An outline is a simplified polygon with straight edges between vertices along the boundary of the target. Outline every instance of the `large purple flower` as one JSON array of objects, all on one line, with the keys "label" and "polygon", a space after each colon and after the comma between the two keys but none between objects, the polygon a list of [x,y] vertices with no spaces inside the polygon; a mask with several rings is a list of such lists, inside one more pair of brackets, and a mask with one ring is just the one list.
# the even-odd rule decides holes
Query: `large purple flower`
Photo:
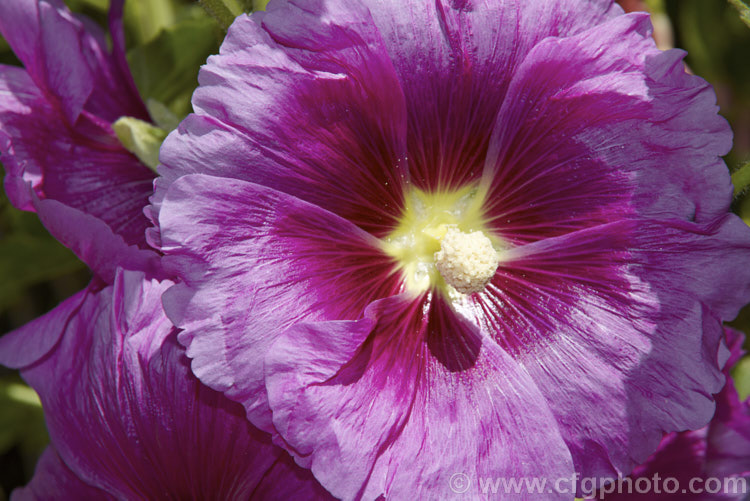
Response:
[{"label": "large purple flower", "polygon": [[[626,480],[609,486],[604,493],[599,493],[598,498],[609,501],[622,500],[646,501],[651,500],[714,501],[745,501],[750,498],[750,399],[741,402],[731,378],[727,377],[725,388],[717,395],[717,412],[708,426],[697,430],[669,434],[663,438],[658,450],[646,462],[635,469],[630,482]],[[729,377],[729,370],[741,356],[743,336],[733,330],[726,330],[732,355],[725,366],[725,374]],[[645,479],[639,487],[637,479]]]},{"label": "large purple flower", "polygon": [[300,469],[286,452],[272,444],[269,436],[248,424],[240,405],[205,387],[190,373],[188,361],[176,339],[176,332],[161,310],[160,295],[169,284],[146,279],[141,272],[119,272],[113,285],[86,297],[78,313],[69,321],[59,344],[46,358],[22,370],[22,376],[40,393],[52,444],[42,457],[30,485],[14,493],[13,499],[279,499],[331,499],[307,470]]},{"label": "large purple flower", "polygon": [[156,174],[122,146],[113,129],[113,124],[124,116],[149,122],[149,115],[138,94],[127,66],[121,20],[123,0],[113,0],[110,12],[110,28],[113,44],[112,54],[107,49],[105,34],[94,22],[73,15],[60,0],[13,0],[0,2],[0,32],[26,68],[0,65],[0,158],[6,171],[5,188],[11,202],[20,209],[36,211],[45,225],[55,237],[69,247],[101,277],[111,283],[116,265],[125,264],[142,269],[155,268],[155,253],[146,250],[145,231],[148,221],[143,213]]},{"label": "large purple flower", "polygon": [[[237,18],[220,51],[203,69],[193,103],[195,110],[164,143],[152,212],[160,227],[151,235],[166,255],[165,264],[181,281],[163,296],[167,313],[180,329],[194,373],[205,383],[244,405],[252,422],[271,433],[337,497],[452,499],[450,476],[459,472],[471,480],[465,495],[479,497],[480,478],[606,476],[628,472],[655,450],[664,432],[704,426],[715,410],[712,396],[722,388],[721,320],[733,317],[750,293],[750,230],[728,211],[732,188],[721,156],[730,148],[731,132],[717,112],[714,93],[705,81],[684,72],[681,52],[656,50],[646,15],[626,15],[610,1],[452,0],[272,0],[266,12]],[[506,499],[534,499],[528,492]]]}]

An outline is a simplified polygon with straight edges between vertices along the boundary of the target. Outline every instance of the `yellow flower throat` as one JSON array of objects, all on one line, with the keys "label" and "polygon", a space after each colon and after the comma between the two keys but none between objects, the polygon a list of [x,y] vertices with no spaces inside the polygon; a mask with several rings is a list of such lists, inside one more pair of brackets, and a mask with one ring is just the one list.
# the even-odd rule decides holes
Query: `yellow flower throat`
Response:
[{"label": "yellow flower throat", "polygon": [[499,261],[498,252],[503,246],[501,240],[488,231],[483,209],[485,194],[477,187],[466,187],[453,191],[444,191],[428,193],[414,188],[406,194],[404,211],[395,230],[384,239],[384,251],[397,261],[407,290],[418,294],[433,287],[451,295],[457,293],[468,294],[482,290],[497,268]]}]

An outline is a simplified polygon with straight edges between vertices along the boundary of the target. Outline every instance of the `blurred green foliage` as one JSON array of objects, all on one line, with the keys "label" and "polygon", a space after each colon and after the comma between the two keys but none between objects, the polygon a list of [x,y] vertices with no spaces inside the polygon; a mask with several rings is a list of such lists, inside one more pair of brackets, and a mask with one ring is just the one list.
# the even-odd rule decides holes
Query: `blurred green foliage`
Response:
[{"label": "blurred green foliage", "polygon": [[77,259],[73,253],[48,234],[34,214],[20,211],[13,208],[3,192],[0,197],[0,257],[0,311],[6,310],[17,300],[19,291],[26,289],[32,285],[78,271],[85,270],[85,266]]},{"label": "blurred green foliage", "polygon": [[750,6],[743,0],[729,0],[730,4],[732,4],[737,10],[739,14],[741,20],[750,28]]},{"label": "blurred green foliage", "polygon": [[154,100],[164,105],[177,117],[185,117],[191,110],[190,100],[197,81],[199,67],[204,63],[210,54],[218,53],[222,33],[212,19],[198,16],[184,19],[171,26],[164,28],[151,40],[128,51],[128,60],[136,85],[145,101]]},{"label": "blurred green foliage", "polygon": [[18,483],[18,477],[23,478],[25,472],[32,472],[37,459],[43,451],[49,441],[44,420],[41,404],[35,392],[23,383],[14,374],[0,378],[0,444],[0,499],[4,499],[6,490]]},{"label": "blurred green foliage", "polygon": [[246,5],[253,3],[242,0],[198,0],[205,10],[210,15],[215,19],[222,28],[227,29],[238,15],[252,7],[251,5]]},{"label": "blurred green foliage", "polygon": [[747,399],[750,394],[750,356],[746,356],[737,363],[732,372],[733,379],[734,379],[739,396],[743,400]]},{"label": "blurred green foliage", "polygon": [[8,330],[28,321],[51,308],[64,298],[78,290],[87,280],[89,275],[87,269],[74,255],[47,232],[35,214],[21,211],[12,207],[4,192],[0,192],[0,332]]},{"label": "blurred green foliage", "polygon": [[255,11],[261,10],[265,10],[266,7],[269,1],[270,0],[252,0],[252,9]]},{"label": "blurred green foliage", "polygon": [[[734,210],[750,225],[750,193],[747,187],[750,183],[750,138],[750,27],[741,19],[738,1],[730,3],[722,0],[666,0],[665,5],[674,27],[676,45],[688,51],[686,61],[692,71],[708,80],[715,87],[722,115],[728,119],[734,131],[734,146],[726,160],[731,171],[735,190]],[[731,325],[750,335],[750,307],[746,307]],[[750,339],[745,345],[750,349]]]},{"label": "blurred green foliage", "polygon": [[[210,54],[217,53],[225,29],[239,12],[264,9],[269,0],[127,0],[124,17],[129,61],[136,84],[158,125],[168,131],[191,110],[190,97],[197,84],[198,69]],[[736,188],[735,210],[750,224],[750,197],[746,188],[750,183],[750,167],[741,168],[750,158],[750,11],[745,0],[644,0],[653,12],[665,13],[671,21],[676,45],[689,51],[686,61],[693,72],[704,77],[715,86],[723,115],[730,121],[735,132],[735,147],[727,157]],[[0,332],[8,331],[45,312],[85,285],[89,277],[87,270],[73,255],[46,232],[34,214],[17,211],[0,193]],[[40,405],[34,393],[20,381],[17,373],[0,367],[0,501],[10,489],[27,482],[33,471],[33,465],[47,442]],[[106,26],[108,0],[65,0],[72,10]],[[733,371],[738,389],[743,397],[750,395],[750,358],[745,358]],[[19,64],[6,42],[0,39],[0,64]],[[750,334],[750,308],[746,308],[732,325]]]},{"label": "blurred green foliage", "polygon": [[750,29],[741,20],[736,9],[723,0],[666,0],[666,10],[673,22],[676,45],[688,51],[686,61],[692,71],[709,81],[716,88],[722,115],[726,117],[732,125],[735,132],[735,146],[726,160],[732,171],[750,158]]}]

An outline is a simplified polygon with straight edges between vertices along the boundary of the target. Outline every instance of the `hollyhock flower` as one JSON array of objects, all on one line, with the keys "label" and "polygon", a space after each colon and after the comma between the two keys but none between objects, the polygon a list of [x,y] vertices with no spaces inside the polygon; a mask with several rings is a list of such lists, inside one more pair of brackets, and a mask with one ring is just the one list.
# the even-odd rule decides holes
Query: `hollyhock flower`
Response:
[{"label": "hollyhock flower", "polygon": [[191,373],[182,347],[177,343],[175,330],[162,311],[159,297],[169,283],[149,280],[140,272],[119,272],[113,285],[87,297],[76,316],[67,324],[60,343],[46,358],[22,370],[22,377],[40,394],[52,443],[40,461],[30,485],[15,492],[12,499],[280,499],[331,499],[307,470],[297,467],[287,453],[272,444],[269,436],[248,424],[241,406],[199,383]]},{"label": "hollyhock flower", "polygon": [[[726,167],[719,157],[730,149],[731,132],[716,112],[715,95],[705,80],[684,73],[681,53],[656,50],[646,14],[625,14],[612,1],[371,0],[270,1],[266,12],[237,18],[219,52],[202,70],[193,102],[195,111],[164,142],[150,215],[160,225],[149,236],[165,253],[164,264],[181,281],[165,293],[163,302],[200,380],[244,405],[252,422],[271,433],[338,498],[451,499],[459,494],[450,480],[457,473],[467,480],[458,490],[479,499],[481,478],[569,478],[572,473],[600,477],[627,473],[656,449],[664,432],[705,426],[714,412],[713,395],[722,389],[721,320],[734,317],[750,293],[750,230],[728,210],[732,191]],[[516,493],[503,499],[536,499],[534,493]],[[551,492],[547,499],[569,499],[569,494]]]},{"label": "hollyhock flower", "polygon": [[[750,497],[750,398],[741,403],[731,378],[727,377],[727,384],[717,397],[717,411],[709,426],[696,430],[669,434],[663,438],[658,450],[643,464],[635,468],[631,476],[634,482],[641,478],[653,480],[657,474],[660,479],[659,490],[651,489],[638,491],[635,487],[630,488],[624,483],[617,493],[616,483],[608,487],[612,494],[600,494],[597,498],[609,501],[620,500],[632,500],[669,499],[689,501],[743,501]],[[732,354],[723,372],[729,377],[729,370],[742,355],[742,335],[736,331],[726,330]],[[667,483],[670,478],[677,481]]]},{"label": "hollyhock flower", "polygon": [[37,212],[50,232],[72,250],[100,276],[111,283],[116,265],[127,263],[142,270],[156,267],[154,253],[147,250],[144,233],[148,221],[143,214],[155,173],[123,147],[112,126],[123,116],[149,122],[149,115],[138,94],[127,66],[121,20],[124,0],[113,0],[109,20],[114,50],[108,52],[104,32],[91,21],[74,16],[60,0],[14,0],[0,3],[0,31],[25,68],[0,65],[0,151],[6,174],[4,185],[9,199],[18,208]]},{"label": "hollyhock flower", "polygon": [[122,19],[123,0],[114,0],[111,5],[109,22],[113,45],[112,53],[107,52],[104,32],[91,21],[73,16],[60,0],[15,0],[0,2],[0,31],[26,68],[0,65],[0,159],[6,171],[4,187],[10,200],[18,208],[37,212],[47,229],[59,240],[74,251],[94,272],[95,277],[88,289],[73,296],[43,318],[0,338],[0,364],[15,368],[30,364],[44,355],[56,342],[55,336],[38,336],[39,331],[57,328],[58,333],[89,295],[106,283],[112,283],[117,265],[145,271],[154,276],[162,276],[158,255],[146,245],[144,231],[148,222],[142,211],[152,190],[155,173],[122,146],[113,129],[113,124],[124,116],[147,123],[148,114],[135,88],[125,58]]}]

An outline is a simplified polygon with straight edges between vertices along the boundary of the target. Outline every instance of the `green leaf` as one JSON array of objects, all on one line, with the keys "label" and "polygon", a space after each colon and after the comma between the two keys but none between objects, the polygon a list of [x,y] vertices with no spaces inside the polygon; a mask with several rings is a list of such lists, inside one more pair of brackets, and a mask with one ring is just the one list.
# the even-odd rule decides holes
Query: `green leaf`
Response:
[{"label": "green leaf", "polygon": [[38,397],[34,390],[19,381],[15,381],[15,377],[7,377],[0,380],[0,432],[0,454],[4,453],[14,446],[19,446],[24,456],[32,465],[45,448],[49,440],[44,421],[43,411]]},{"label": "green leaf", "polygon": [[[673,0],[667,3],[668,12],[673,21],[680,47],[688,51],[686,60],[692,71],[716,85],[721,84],[719,90],[726,95],[729,91],[733,105],[722,110],[731,123],[735,118],[735,114],[747,108],[743,103],[750,94],[750,68],[747,55],[750,51],[750,30],[737,14],[737,10],[727,2],[715,2],[703,0]],[[743,4],[747,5],[748,0],[743,0]]]},{"label": "green leaf", "polygon": [[737,204],[736,212],[744,222],[750,226],[750,195],[745,197],[739,197]]},{"label": "green leaf", "polygon": [[742,0],[729,0],[730,4],[731,4],[738,10],[741,20],[750,28],[750,7]]},{"label": "green leaf", "polygon": [[734,196],[736,197],[746,189],[750,184],[750,162],[747,162],[739,168],[732,173],[731,178],[732,183],[734,187]]},{"label": "green leaf", "polygon": [[0,191],[0,311],[15,304],[27,287],[42,282],[61,277],[68,274],[85,270],[85,266],[77,259],[75,255],[52,237],[42,225],[35,214],[18,210],[12,207],[2,191]]},{"label": "green leaf", "polygon": [[12,51],[8,43],[0,36],[0,64],[11,65],[15,66],[19,66],[22,64],[20,62]]},{"label": "green leaf", "polygon": [[176,117],[183,117],[191,111],[190,99],[194,90],[197,86],[197,77],[200,66],[204,63],[209,55],[218,52],[220,41],[215,23],[208,19],[188,19],[162,31],[155,39],[144,45],[136,47],[128,52],[128,59],[134,79],[144,101],[151,99],[164,104]]},{"label": "green leaf", "polygon": [[65,2],[69,8],[73,11],[81,11],[86,8],[90,8],[104,12],[108,10],[109,4],[109,0],[65,0]]},{"label": "green leaf", "polygon": [[124,17],[124,22],[127,29],[132,38],[129,42],[139,45],[152,41],[163,30],[175,24],[177,20],[178,8],[175,1],[171,0],[129,0],[125,2]]},{"label": "green leaf", "polygon": [[147,99],[146,104],[149,114],[154,122],[162,129],[168,132],[170,132],[178,127],[180,120],[173,112],[162,103],[153,99]]},{"label": "green leaf", "polygon": [[258,11],[265,10],[266,7],[269,1],[270,0],[252,0],[252,10],[254,11]]},{"label": "green leaf", "polygon": [[746,356],[738,362],[732,370],[732,374],[740,399],[743,401],[750,396],[750,357]]},{"label": "green leaf", "polygon": [[660,13],[664,13],[666,9],[664,0],[644,0],[648,10],[651,14]]},{"label": "green leaf", "polygon": [[198,0],[207,13],[213,17],[225,31],[230,26],[236,17],[242,13],[245,9],[244,0]]},{"label": "green leaf", "polygon": [[19,234],[11,234],[0,239],[0,296],[0,310],[13,304],[20,291],[33,284],[61,276],[82,269],[83,266],[73,253],[50,237],[41,237]]}]

